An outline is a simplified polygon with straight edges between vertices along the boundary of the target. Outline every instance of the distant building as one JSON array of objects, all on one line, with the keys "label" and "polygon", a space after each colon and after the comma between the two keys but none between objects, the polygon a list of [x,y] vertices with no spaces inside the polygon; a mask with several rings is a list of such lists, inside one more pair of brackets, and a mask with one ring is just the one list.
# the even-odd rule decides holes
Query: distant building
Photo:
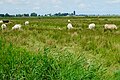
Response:
[{"label": "distant building", "polygon": [[73,15],[76,15],[75,11],[73,11]]}]

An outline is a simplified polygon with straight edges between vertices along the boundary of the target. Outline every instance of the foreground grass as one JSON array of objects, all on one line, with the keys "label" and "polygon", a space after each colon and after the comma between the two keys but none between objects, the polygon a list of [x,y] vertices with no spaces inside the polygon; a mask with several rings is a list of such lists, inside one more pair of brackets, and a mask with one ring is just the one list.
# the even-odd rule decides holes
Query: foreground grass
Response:
[{"label": "foreground grass", "polygon": [[104,75],[103,75],[106,71],[99,63],[99,65],[96,63],[88,63],[83,55],[76,56],[66,51],[64,54],[64,55],[59,53],[55,56],[53,57],[50,53],[50,49],[48,48],[44,48],[44,53],[33,53],[29,52],[24,49],[16,47],[11,44],[7,44],[3,41],[0,39],[0,59],[0,79],[3,80],[25,79],[30,80],[35,80],[33,79],[42,80],[100,80],[104,78]]}]

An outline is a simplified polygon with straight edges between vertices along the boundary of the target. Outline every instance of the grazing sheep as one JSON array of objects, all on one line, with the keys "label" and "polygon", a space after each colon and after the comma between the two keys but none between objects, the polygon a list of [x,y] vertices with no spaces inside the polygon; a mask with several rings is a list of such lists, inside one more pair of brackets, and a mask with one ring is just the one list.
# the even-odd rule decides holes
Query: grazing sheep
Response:
[{"label": "grazing sheep", "polygon": [[89,24],[88,29],[94,29],[95,28],[95,24],[94,23],[90,23],[92,24]]},{"label": "grazing sheep", "polygon": [[17,24],[13,26],[12,29],[13,30],[17,30],[15,29],[21,30],[21,24]]},{"label": "grazing sheep", "polygon": [[2,19],[1,21],[0,19],[0,23],[3,23]]},{"label": "grazing sheep", "polygon": [[2,24],[1,26],[2,30],[6,29],[7,28],[6,24]]},{"label": "grazing sheep", "polygon": [[117,31],[117,26],[114,24],[105,24],[104,27],[104,31],[108,30],[112,30],[116,29]]},{"label": "grazing sheep", "polygon": [[25,21],[25,25],[28,25],[29,23],[29,21]]},{"label": "grazing sheep", "polygon": [[69,19],[68,22],[71,22]]},{"label": "grazing sheep", "polygon": [[68,24],[67,27],[68,29],[72,29],[73,27],[70,20],[68,20]]}]

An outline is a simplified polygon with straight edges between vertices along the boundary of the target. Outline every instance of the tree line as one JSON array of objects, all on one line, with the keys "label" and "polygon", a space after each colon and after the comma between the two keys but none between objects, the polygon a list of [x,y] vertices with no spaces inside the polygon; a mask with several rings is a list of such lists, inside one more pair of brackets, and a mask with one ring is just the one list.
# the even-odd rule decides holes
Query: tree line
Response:
[{"label": "tree line", "polygon": [[31,17],[44,16],[74,16],[75,15],[75,11],[72,13],[62,13],[58,12],[60,13],[50,14],[52,13],[43,15],[38,15],[38,14],[34,12],[30,14],[20,14],[12,15],[8,13],[4,14],[0,14],[0,17]]},{"label": "tree line", "polygon": [[32,16],[30,17],[36,17],[40,15],[37,15],[37,13],[25,14],[20,14],[12,15],[8,13],[4,14],[0,14],[0,17],[28,17]]}]

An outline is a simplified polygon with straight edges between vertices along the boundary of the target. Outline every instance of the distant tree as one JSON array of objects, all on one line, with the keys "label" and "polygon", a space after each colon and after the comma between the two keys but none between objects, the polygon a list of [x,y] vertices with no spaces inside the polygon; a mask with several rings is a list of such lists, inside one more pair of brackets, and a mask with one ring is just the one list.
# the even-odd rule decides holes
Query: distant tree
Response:
[{"label": "distant tree", "polygon": [[74,13],[69,14],[72,15],[74,15]]},{"label": "distant tree", "polygon": [[54,16],[60,16],[61,15],[60,11],[59,13],[55,13]]},{"label": "distant tree", "polygon": [[23,14],[24,17],[29,17],[29,14]]},{"label": "distant tree", "polygon": [[9,17],[15,17],[15,15],[9,15]]},{"label": "distant tree", "polygon": [[65,16],[69,15],[69,13],[63,13],[59,16]]},{"label": "distant tree", "polygon": [[47,14],[43,15],[46,16],[47,16]]},{"label": "distant tree", "polygon": [[16,14],[16,17],[22,17],[24,15],[20,14]]},{"label": "distant tree", "polygon": [[0,14],[0,17],[4,17],[4,14]]},{"label": "distant tree", "polygon": [[66,16],[70,14],[68,13],[59,13],[61,12],[54,14],[54,16]]},{"label": "distant tree", "polygon": [[3,16],[8,17],[9,17],[11,16],[7,13]]},{"label": "distant tree", "polygon": [[37,15],[37,13],[31,13],[30,17],[31,16],[36,17]]},{"label": "distant tree", "polygon": [[40,16],[42,15],[37,15]]}]

